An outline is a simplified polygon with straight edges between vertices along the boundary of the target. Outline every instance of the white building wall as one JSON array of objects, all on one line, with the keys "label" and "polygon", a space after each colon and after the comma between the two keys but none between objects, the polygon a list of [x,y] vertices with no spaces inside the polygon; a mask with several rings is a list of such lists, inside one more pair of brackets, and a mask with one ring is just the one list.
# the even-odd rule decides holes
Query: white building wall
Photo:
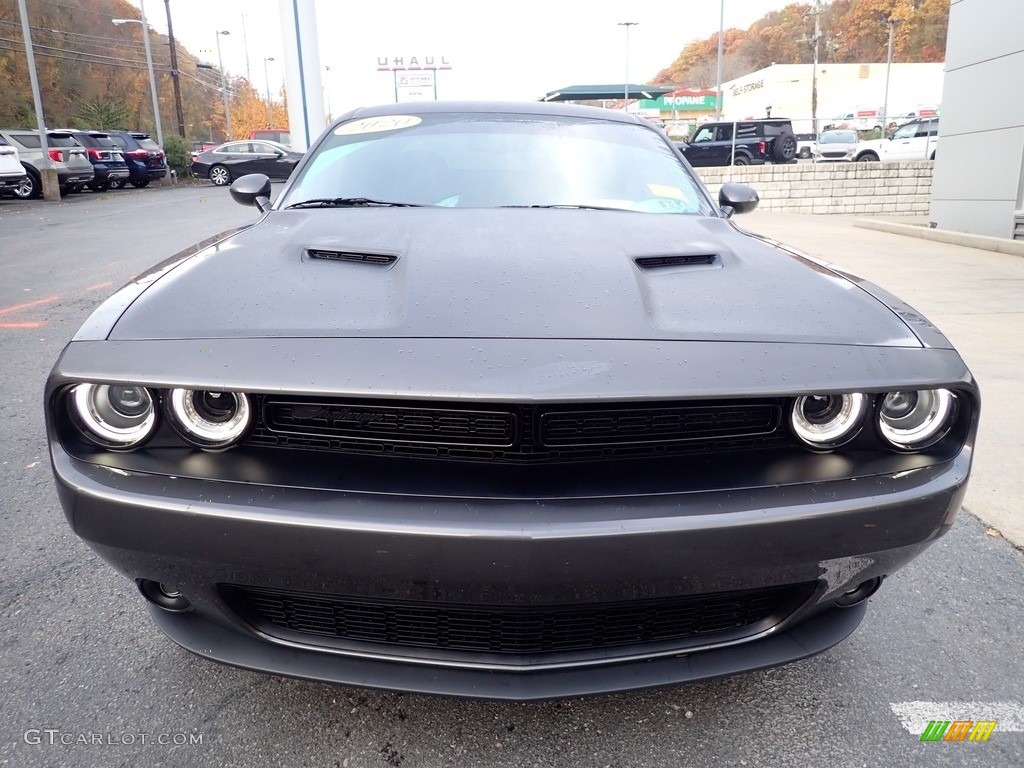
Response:
[{"label": "white building wall", "polygon": [[[792,118],[796,132],[811,132],[813,64],[777,64],[723,84],[723,118],[736,120],[765,116],[766,107],[770,105],[772,116]],[[818,64],[818,128],[828,125],[836,116],[866,108],[882,110],[885,100],[886,63]],[[892,64],[887,115],[894,116],[924,107],[935,108],[940,106],[943,86],[943,63]]]},{"label": "white building wall", "polygon": [[1013,236],[1015,216],[1024,213],[1024,37],[1024,4],[1019,0],[952,0],[947,43],[947,62],[940,129],[940,145],[934,173],[930,219],[943,229],[1007,238]]}]

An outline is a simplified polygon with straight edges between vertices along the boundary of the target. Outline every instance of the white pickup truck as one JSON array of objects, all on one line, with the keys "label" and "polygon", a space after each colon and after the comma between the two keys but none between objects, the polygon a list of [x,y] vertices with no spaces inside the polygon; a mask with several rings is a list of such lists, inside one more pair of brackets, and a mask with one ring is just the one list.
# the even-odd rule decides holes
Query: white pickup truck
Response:
[{"label": "white pickup truck", "polygon": [[886,139],[867,140],[858,143],[854,160],[860,162],[885,162],[935,159],[938,140],[938,117],[912,121],[898,128],[892,136]]}]

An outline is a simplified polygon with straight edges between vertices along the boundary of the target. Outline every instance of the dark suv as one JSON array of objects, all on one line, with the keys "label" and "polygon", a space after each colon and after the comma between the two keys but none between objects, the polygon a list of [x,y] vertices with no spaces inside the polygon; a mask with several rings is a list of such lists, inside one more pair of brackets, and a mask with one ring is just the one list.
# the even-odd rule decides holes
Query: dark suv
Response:
[{"label": "dark suv", "polygon": [[797,140],[793,132],[790,119],[767,118],[729,122],[725,121],[706,123],[698,128],[689,142],[675,144],[693,167],[700,167],[794,162],[797,155]]},{"label": "dark suv", "polygon": [[93,180],[86,185],[96,193],[112,188],[122,188],[129,177],[129,169],[121,147],[104,132],[69,129],[74,139],[86,149],[95,174]]},{"label": "dark suv", "polygon": [[[149,134],[132,131],[106,131],[111,139],[121,148],[130,172],[128,180],[134,187],[141,188],[147,186],[151,181],[164,178],[167,174],[167,168],[164,152],[156,142],[151,139]],[[124,187],[124,181],[110,184],[113,188]]]}]

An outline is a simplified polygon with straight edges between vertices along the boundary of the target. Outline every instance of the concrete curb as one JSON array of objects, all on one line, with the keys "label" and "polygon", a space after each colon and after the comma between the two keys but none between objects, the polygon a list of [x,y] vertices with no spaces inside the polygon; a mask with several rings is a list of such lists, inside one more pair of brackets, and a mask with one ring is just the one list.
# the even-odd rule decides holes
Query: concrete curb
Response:
[{"label": "concrete curb", "polygon": [[1024,241],[1020,241],[930,228],[922,226],[875,219],[856,219],[853,223],[855,227],[902,235],[1012,255],[1024,257]]}]

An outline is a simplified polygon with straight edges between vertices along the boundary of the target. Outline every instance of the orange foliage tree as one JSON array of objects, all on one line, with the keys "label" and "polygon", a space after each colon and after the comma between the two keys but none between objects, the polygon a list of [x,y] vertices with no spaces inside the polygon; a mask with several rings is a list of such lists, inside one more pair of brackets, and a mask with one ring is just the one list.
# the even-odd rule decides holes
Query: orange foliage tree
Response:
[{"label": "orange foliage tree", "polygon": [[[845,63],[868,63],[886,61],[889,19],[893,19],[893,62],[941,62],[944,58],[950,0],[833,0],[821,4],[819,60]],[[724,35],[723,80],[730,80],[774,63],[807,63],[813,60],[814,19],[810,2],[802,2],[768,13],[745,30],[727,29]],[[656,75],[653,82],[674,84],[683,87],[713,87],[717,81],[717,49],[718,33],[707,38],[688,43],[671,64]]]}]

